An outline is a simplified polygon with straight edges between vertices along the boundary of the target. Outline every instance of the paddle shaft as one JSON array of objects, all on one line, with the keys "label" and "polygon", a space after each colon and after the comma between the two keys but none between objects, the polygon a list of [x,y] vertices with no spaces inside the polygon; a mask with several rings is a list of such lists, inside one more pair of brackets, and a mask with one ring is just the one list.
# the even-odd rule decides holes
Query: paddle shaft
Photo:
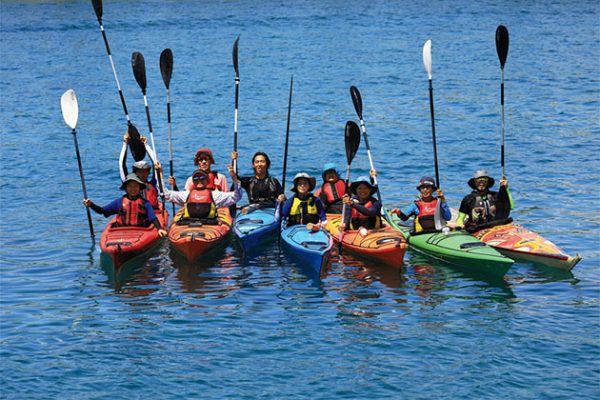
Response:
[{"label": "paddle shaft", "polygon": [[504,69],[502,66],[501,71],[501,106],[500,104],[501,112],[501,176],[504,177],[505,175],[505,144],[504,140],[505,134],[504,111]]},{"label": "paddle shaft", "polygon": [[287,164],[289,141],[289,137],[291,117],[291,109],[293,89],[293,74],[291,77],[290,84],[288,106],[286,131],[286,133],[284,152],[283,170],[282,181],[282,190],[285,194],[285,188],[287,168]]},{"label": "paddle shaft", "polygon": [[[84,198],[86,199],[88,198],[83,171],[82,163],[75,129],[72,129],[72,131],[78,164],[78,165]],[[91,217],[90,208],[86,207],[87,216],[91,237],[95,243],[95,236]]]},{"label": "paddle shaft", "polygon": [[[365,125],[364,121],[362,117],[360,117],[360,122],[361,130],[363,134],[363,138],[365,143],[365,147],[366,147],[371,170],[375,170],[374,166],[367,134]],[[377,192],[377,197],[380,202],[381,202],[381,197],[379,188],[377,184],[377,178],[378,177],[374,176],[373,181],[376,186]]]},{"label": "paddle shaft", "polygon": [[107,52],[113,73],[118,90],[119,95],[125,116],[126,116],[127,124],[130,125],[132,124],[131,121],[123,94],[122,90],[116,70],[112,56],[108,40],[103,25],[101,17],[98,17],[98,21]]},{"label": "paddle shaft", "polygon": [[505,135],[504,112],[504,70],[509,48],[509,34],[507,29],[504,25],[499,25],[496,30],[495,40],[498,57],[500,63],[501,75],[501,177],[504,178],[505,174],[505,152],[504,139]]},{"label": "paddle shaft", "polygon": [[434,160],[435,173],[436,181],[436,185],[438,188],[440,187],[439,170],[438,166],[437,147],[435,126],[434,109],[433,88],[432,83],[432,79],[429,79],[429,98],[431,119],[432,133]]}]

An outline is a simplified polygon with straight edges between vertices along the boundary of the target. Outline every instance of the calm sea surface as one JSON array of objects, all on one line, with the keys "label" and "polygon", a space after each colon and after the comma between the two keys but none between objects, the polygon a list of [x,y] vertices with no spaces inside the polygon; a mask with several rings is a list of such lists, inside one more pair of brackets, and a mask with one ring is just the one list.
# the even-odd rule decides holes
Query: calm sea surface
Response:
[{"label": "calm sea surface", "polygon": [[[495,28],[501,23],[509,28],[511,42],[506,68],[506,169],[516,206],[514,219],[584,259],[571,273],[518,262],[500,282],[472,276],[407,252],[402,268],[388,268],[338,254],[319,280],[279,251],[275,240],[253,256],[245,256],[234,240],[192,266],[175,255],[165,240],[154,253],[115,276],[89,238],[72,136],[61,115],[60,97],[67,88],[75,89],[79,102],[78,136],[89,196],[102,205],[119,195],[118,156],[126,124],[97,21],[89,1],[1,1],[0,142],[0,397],[4,399],[230,398],[391,399],[596,399],[600,397],[600,199],[597,188],[600,183],[600,6],[597,1],[295,1],[104,1],[104,24],[132,120],[142,132],[148,132],[142,96],[130,70],[131,52],[140,50],[146,58],[149,100],[158,154],[165,165],[169,160],[164,86],[160,78],[158,56],[168,46],[175,55],[171,86],[175,175],[182,181],[192,172],[192,156],[198,147],[211,146],[222,171],[233,146],[234,82],[231,54],[234,39],[240,34],[240,68],[239,145],[241,173],[250,174],[250,156],[257,150],[267,151],[273,160],[272,174],[281,177],[289,79],[295,80],[287,184],[300,169],[320,177],[320,166],[331,160],[344,167],[343,129],[347,120],[357,120],[347,89],[354,84],[361,90],[370,143],[385,206],[405,206],[415,198],[418,178],[433,174],[427,76],[422,65],[422,45],[432,38],[435,107],[441,181],[450,205],[457,208],[473,171],[484,167],[497,177],[500,173],[500,70],[494,42]],[[352,166],[352,177],[367,173],[370,164],[363,145]],[[93,223],[99,236],[107,220],[94,214]]]}]

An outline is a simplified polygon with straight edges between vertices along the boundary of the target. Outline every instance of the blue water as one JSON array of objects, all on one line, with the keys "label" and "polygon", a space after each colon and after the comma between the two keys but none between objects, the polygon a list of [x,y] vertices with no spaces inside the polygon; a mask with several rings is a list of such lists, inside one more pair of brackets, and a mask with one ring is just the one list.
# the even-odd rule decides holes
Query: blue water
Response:
[{"label": "blue water", "polygon": [[[240,68],[239,145],[241,173],[250,173],[250,156],[257,150],[267,150],[273,162],[272,173],[281,177],[289,79],[295,79],[287,184],[300,169],[319,176],[321,165],[330,160],[344,166],[343,130],[346,120],[357,120],[347,89],[354,84],[361,90],[369,139],[385,206],[404,206],[415,198],[418,178],[433,174],[427,76],[422,65],[422,44],[432,38],[435,108],[441,183],[453,208],[468,191],[466,182],[475,169],[486,168],[496,177],[500,174],[499,65],[494,44],[495,29],[500,23],[508,26],[511,42],[506,68],[506,169],[516,206],[514,219],[584,259],[571,273],[517,262],[502,281],[491,281],[455,270],[407,252],[402,269],[379,266],[338,254],[320,280],[269,243],[255,256],[245,257],[233,241],[192,266],[183,261],[164,242],[152,255],[115,276],[89,238],[72,136],[61,116],[60,95],[72,87],[79,99],[78,136],[89,196],[102,204],[119,195],[117,162],[125,121],[95,15],[88,1],[1,2],[0,124],[2,181],[0,195],[0,397],[7,399],[224,398],[344,398],[592,399],[600,397],[599,303],[600,223],[598,199],[600,112],[600,7],[597,2],[342,1],[105,1],[104,23],[130,114],[141,132],[147,129],[141,93],[132,76],[129,62],[132,51],[141,51],[146,59],[149,99],[158,154],[165,165],[169,159],[164,86],[159,75],[158,56],[166,46],[174,51],[174,72],[171,84],[175,175],[181,180],[190,175],[195,149],[210,145],[222,171],[233,145],[234,72],[231,63],[231,45],[240,33]],[[367,173],[369,166],[364,144],[352,165],[352,177]],[[94,226],[99,236],[106,220],[94,214]]]}]

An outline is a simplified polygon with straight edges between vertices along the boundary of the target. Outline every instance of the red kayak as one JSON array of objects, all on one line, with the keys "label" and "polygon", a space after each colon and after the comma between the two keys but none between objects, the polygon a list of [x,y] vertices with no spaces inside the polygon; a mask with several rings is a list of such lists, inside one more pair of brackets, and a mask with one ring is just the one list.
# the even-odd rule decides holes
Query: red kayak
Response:
[{"label": "red kayak", "polygon": [[510,223],[480,230],[471,234],[483,242],[495,248],[505,255],[515,260],[521,260],[536,263],[567,270],[571,270],[582,258],[580,255],[570,256],[553,243],[538,234],[516,224]]},{"label": "red kayak", "polygon": [[[135,226],[115,227],[116,217],[109,221],[100,238],[100,247],[102,252],[109,256],[115,268],[119,268],[125,263],[134,258],[147,252],[160,242],[160,237],[156,228],[152,225],[148,227]],[[157,217],[162,227],[165,228],[168,222],[168,213],[160,202],[160,209],[155,211]]]},{"label": "red kayak", "polygon": [[231,230],[232,220],[229,209],[225,208],[219,208],[217,217],[218,223],[213,225],[200,222],[191,222],[183,224],[177,222],[183,217],[184,207],[179,211],[175,217],[169,230],[168,237],[176,250],[185,256],[187,260],[191,263],[198,259],[203,254],[210,250],[219,244],[223,243]]},{"label": "red kayak", "polygon": [[[341,247],[359,256],[381,262],[387,265],[398,267],[403,264],[403,259],[407,245],[404,236],[398,231],[389,226],[385,221],[381,221],[384,225],[383,228],[368,230],[365,236],[360,235],[359,230],[345,230],[341,238]],[[340,235],[341,215],[337,214],[327,214],[328,223],[325,227],[329,232],[336,243],[340,243]]]}]

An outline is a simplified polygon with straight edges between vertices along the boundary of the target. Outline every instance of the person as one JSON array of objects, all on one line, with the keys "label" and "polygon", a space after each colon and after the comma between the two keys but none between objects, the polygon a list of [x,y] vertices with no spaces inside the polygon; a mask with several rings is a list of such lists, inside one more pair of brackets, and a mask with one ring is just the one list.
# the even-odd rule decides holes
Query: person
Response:
[{"label": "person", "polygon": [[[407,207],[403,209],[394,208],[391,212],[399,216],[402,221],[407,221],[411,216],[415,216],[413,233],[430,232],[442,229],[445,221],[451,220],[451,211],[445,200],[445,197],[442,190],[435,185],[435,182],[432,177],[424,176],[420,180],[416,188],[420,193],[419,199],[415,201]],[[436,228],[436,219],[441,222]],[[432,196],[435,191],[436,196]]]},{"label": "person", "polygon": [[304,172],[300,172],[294,176],[292,192],[296,193],[285,201],[282,212],[282,218],[287,219],[287,225],[306,224],[308,229],[316,231],[323,227],[327,224],[327,219],[323,204],[320,199],[312,194],[312,190],[316,187],[316,179]]},{"label": "person", "polygon": [[[216,171],[212,171],[211,167],[215,162],[212,152],[209,148],[204,147],[199,149],[196,153],[194,159],[194,163],[198,168],[207,172],[208,176],[207,188],[213,190],[224,192],[229,191],[226,176]],[[191,191],[195,186],[191,176],[186,181],[184,188],[184,190]],[[168,180],[169,183],[176,192],[177,190],[177,185],[175,177],[170,176]]]},{"label": "person", "polygon": [[343,202],[346,207],[350,208],[350,212],[346,211],[344,223],[342,229],[348,228],[352,230],[358,230],[363,237],[367,234],[369,229],[376,229],[382,227],[381,216],[382,203],[372,196],[377,192],[377,186],[372,184],[370,178],[365,176],[361,176],[349,186],[352,197],[347,194],[344,195]]},{"label": "person", "polygon": [[102,207],[98,206],[90,199],[84,199],[83,204],[97,213],[102,214],[106,217],[113,215],[117,215],[116,222],[117,226],[148,226],[152,225],[157,229],[160,236],[162,237],[166,235],[166,231],[161,226],[150,203],[141,196],[141,191],[145,188],[146,184],[134,173],[130,173],[119,189],[127,191],[125,195],[112,201],[108,204]]},{"label": "person", "polygon": [[[240,183],[242,188],[246,191],[249,204],[255,208],[276,207],[278,203],[284,202],[285,198],[281,184],[275,177],[269,175],[269,170],[271,162],[267,154],[261,151],[257,151],[252,158],[252,165],[254,172],[254,176],[240,177]],[[237,153],[234,151],[232,159],[237,159]]]},{"label": "person", "polygon": [[341,180],[337,171],[337,167],[335,163],[326,163],[323,168],[322,176],[323,178],[323,185],[315,191],[315,196],[319,197],[322,203],[324,204],[326,213],[337,214],[341,214],[343,207],[343,197],[346,193],[346,184],[342,178]]},{"label": "person", "polygon": [[[165,199],[179,205],[184,206],[184,211],[179,219],[176,223],[181,224],[193,220],[200,220],[204,223],[209,224],[218,224],[217,209],[234,205],[241,199],[242,195],[239,180],[232,166],[228,165],[227,167],[234,184],[233,186],[234,190],[230,192],[215,190],[209,188],[209,173],[205,169],[199,168],[190,176],[194,186],[191,190],[177,191],[165,189]],[[160,164],[157,169],[161,169]]]},{"label": "person", "polygon": [[484,170],[477,170],[467,184],[474,190],[462,199],[459,210],[459,214],[456,221],[457,226],[463,227],[471,232],[477,231],[484,226],[491,226],[508,222],[510,211],[513,207],[513,201],[508,188],[508,180],[504,176],[500,181],[500,188],[498,192],[489,190],[495,185],[495,180]]},{"label": "person", "polygon": [[[133,172],[146,184],[146,188],[142,190],[141,195],[144,198],[149,201],[154,209],[159,209],[159,191],[155,171],[153,171],[151,179],[149,179],[151,166],[146,160],[135,161],[133,165]],[[123,143],[119,159],[119,169],[121,180],[123,183],[128,175],[126,162],[128,145],[132,140],[128,132],[125,132]],[[141,142],[145,148],[145,151],[153,165],[155,162],[155,156],[151,148],[147,144],[146,138],[138,134]]]}]

